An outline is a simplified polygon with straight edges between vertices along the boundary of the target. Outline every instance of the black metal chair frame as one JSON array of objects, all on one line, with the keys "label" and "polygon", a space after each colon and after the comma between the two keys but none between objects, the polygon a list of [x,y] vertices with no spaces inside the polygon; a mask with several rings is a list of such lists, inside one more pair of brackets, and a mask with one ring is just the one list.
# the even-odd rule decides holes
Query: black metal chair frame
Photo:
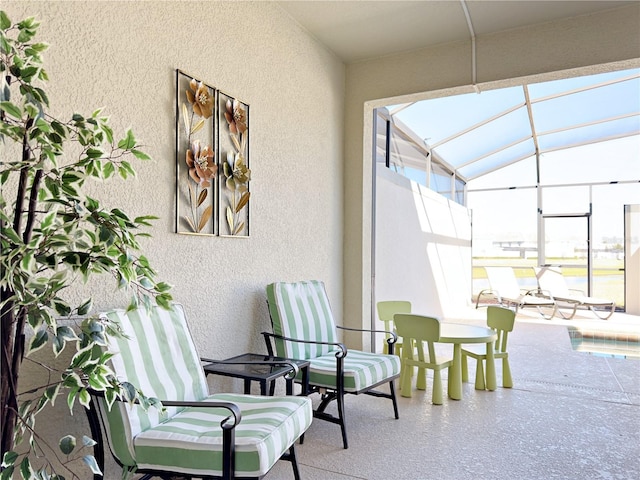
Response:
[{"label": "black metal chair frame", "polygon": [[[163,401],[162,405],[166,407],[189,407],[222,408],[229,410],[230,415],[220,422],[220,426],[223,432],[223,449],[222,453],[223,465],[222,476],[204,476],[198,475],[194,476],[203,480],[259,480],[265,477],[235,477],[235,428],[241,421],[241,412],[238,406],[231,402],[217,401],[213,402],[185,401]],[[84,408],[89,423],[92,439],[97,443],[94,447],[94,455],[99,468],[104,474],[105,460],[104,437],[101,432],[106,429],[105,420],[99,412],[94,400],[98,397],[104,397],[104,392],[89,390],[91,397],[89,408]],[[287,365],[292,367],[291,375],[295,376],[298,372],[298,367],[294,363],[278,361],[232,362],[221,361],[205,358],[200,359],[205,362],[228,363],[238,364]],[[144,474],[139,480],[148,480],[154,477],[169,480],[176,476],[176,472],[157,470],[137,469],[136,474]],[[292,444],[288,453],[282,455],[281,460],[291,461],[295,480],[301,480],[295,450],[295,444]],[[103,475],[94,473],[93,480],[103,480]],[[123,465],[111,451],[112,456],[117,464],[123,467]],[[178,473],[182,476],[189,479],[194,477],[185,474]],[[118,398],[116,401],[125,401]],[[233,418],[233,422],[229,421]]]},{"label": "black metal chair frame", "polygon": [[[334,346],[340,349],[335,353],[336,361],[336,385],[335,389],[309,384],[307,392],[302,392],[305,396],[318,392],[321,396],[321,402],[313,412],[313,417],[340,425],[344,449],[348,449],[348,444],[344,408],[344,397],[345,393],[357,395],[364,394],[385,398],[392,400],[395,419],[399,419],[399,415],[395,390],[394,380],[399,377],[399,374],[355,392],[347,392],[344,388],[344,358],[348,353],[348,349],[344,344],[318,341],[294,339],[267,332],[261,332],[264,337],[269,356],[274,356],[274,350],[271,339],[310,344]],[[350,331],[384,333],[392,335],[387,339],[389,355],[394,355],[394,345],[397,340],[397,335],[393,332],[377,330],[357,329],[337,326],[338,329]],[[335,399],[337,407],[337,416],[326,412],[327,406]],[[389,383],[390,394],[373,389],[385,383]]]}]

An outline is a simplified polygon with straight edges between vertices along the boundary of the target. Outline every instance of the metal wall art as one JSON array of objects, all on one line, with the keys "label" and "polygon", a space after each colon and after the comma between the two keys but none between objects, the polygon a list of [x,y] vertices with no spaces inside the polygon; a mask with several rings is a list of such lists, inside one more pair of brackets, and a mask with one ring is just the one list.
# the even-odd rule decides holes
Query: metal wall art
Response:
[{"label": "metal wall art", "polygon": [[244,237],[249,237],[249,208],[250,198],[249,183],[251,176],[249,165],[249,105],[202,82],[180,70],[176,70],[176,233]]}]

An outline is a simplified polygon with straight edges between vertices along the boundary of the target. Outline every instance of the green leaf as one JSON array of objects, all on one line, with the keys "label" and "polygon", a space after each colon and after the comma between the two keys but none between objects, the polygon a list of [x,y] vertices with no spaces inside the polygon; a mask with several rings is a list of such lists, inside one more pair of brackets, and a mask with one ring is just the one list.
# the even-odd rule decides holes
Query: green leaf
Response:
[{"label": "green leaf", "polygon": [[24,479],[32,479],[35,474],[30,464],[29,458],[25,457],[22,461],[20,465],[20,471],[23,478]]},{"label": "green leaf", "polygon": [[63,376],[63,382],[64,386],[73,388],[71,389],[76,391],[73,392],[74,399],[78,390],[83,386],[82,381],[79,376],[79,375],[72,371],[70,372],[66,372]]},{"label": "green leaf", "polygon": [[141,151],[136,149],[132,149],[131,152],[135,157],[141,160],[150,160],[151,158],[150,156],[145,153]]},{"label": "green leaf", "polygon": [[162,308],[166,310],[170,310],[171,309],[171,305],[172,297],[169,293],[165,293],[158,295],[155,299],[157,304]]},{"label": "green leaf", "polygon": [[57,336],[62,338],[66,341],[75,340],[79,338],[77,336],[73,329],[68,326],[59,326],[56,331]]},{"label": "green leaf", "polygon": [[78,397],[78,398],[80,402],[84,407],[89,408],[91,398],[89,392],[84,389],[79,392]]},{"label": "green leaf", "polygon": [[12,103],[8,101],[2,101],[4,102],[0,102],[0,110],[4,111],[8,114],[16,118],[17,119],[21,119],[22,117],[22,110],[18,107]]},{"label": "green leaf", "polygon": [[6,467],[10,465],[14,465],[16,460],[19,456],[17,452],[11,451],[7,451],[9,452],[6,452],[3,458],[1,466]]},{"label": "green leaf", "polygon": [[57,214],[58,213],[54,210],[45,215],[42,220],[40,224],[41,229],[44,231],[48,230],[53,224]]},{"label": "green leaf", "polygon": [[76,396],[77,396],[79,389],[80,388],[75,387],[71,388],[67,397],[67,404],[70,411],[72,411]]},{"label": "green leaf", "polygon": [[131,129],[130,128],[127,132],[126,137],[118,142],[118,148],[124,149],[125,150],[129,150],[133,149],[136,145],[136,141],[134,137],[133,133]]},{"label": "green leaf", "polygon": [[7,237],[13,243],[18,245],[22,244],[22,239],[18,235],[14,229],[8,226],[4,225],[3,224],[3,228],[1,232],[2,235]]},{"label": "green leaf", "polygon": [[59,393],[61,386],[59,382],[58,384],[49,387],[45,390],[44,395],[51,403],[53,406]]},{"label": "green leaf", "polygon": [[82,440],[83,442],[83,446],[87,447],[91,447],[97,445],[97,442],[91,438],[85,435]]},{"label": "green leaf", "polygon": [[58,357],[61,352],[63,351],[66,344],[66,342],[63,338],[59,336],[55,336],[52,340],[52,344],[53,352],[55,357]]},{"label": "green leaf", "polygon": [[7,467],[0,472],[0,480],[12,480],[13,478],[14,466],[12,465]]},{"label": "green leaf", "polygon": [[78,315],[85,315],[90,311],[92,304],[92,300],[93,299],[89,298],[78,307],[77,311]]},{"label": "green leaf", "polygon": [[29,354],[42,348],[46,343],[48,339],[48,334],[46,330],[42,329],[37,332],[31,339],[29,343]]},{"label": "green leaf", "polygon": [[35,35],[35,31],[30,29],[21,29],[17,40],[21,43],[26,43],[30,41],[33,37]]},{"label": "green leaf", "polygon": [[167,283],[163,282],[157,282],[154,288],[156,290],[154,291],[161,293],[169,291],[171,289],[171,285]]},{"label": "green leaf", "polygon": [[31,43],[30,48],[39,53],[43,52],[48,49],[49,45],[47,43],[43,42],[38,42],[40,43]]},{"label": "green leaf", "polygon": [[101,158],[104,154],[105,153],[101,150],[96,148],[91,148],[87,149],[86,153],[89,158]]},{"label": "green leaf", "polygon": [[[4,35],[0,33],[0,52],[5,53],[7,53],[11,51],[11,46]],[[10,96],[6,94],[10,93],[9,92],[8,86],[5,90],[4,88],[2,92],[4,96],[0,97],[1,98],[9,100]]]},{"label": "green leaf", "polygon": [[83,457],[83,462],[88,465],[91,470],[94,474],[102,475],[102,473],[94,457],[90,455],[88,455]]},{"label": "green leaf", "polygon": [[58,314],[62,316],[66,316],[70,315],[71,311],[71,307],[65,302],[59,299],[55,299],[57,300],[53,300],[53,306],[55,310]]},{"label": "green leaf", "polygon": [[113,405],[117,398],[117,394],[116,393],[113,389],[110,389],[105,392],[105,397],[107,404],[108,410],[111,410],[112,405]]},{"label": "green leaf", "polygon": [[137,393],[135,388],[131,383],[127,382],[122,382],[121,386],[121,390],[122,394],[124,400],[131,403],[136,399]]},{"label": "green leaf", "polygon": [[112,162],[106,162],[103,167],[102,173],[103,173],[104,178],[108,178],[112,176],[115,171],[115,168]]},{"label": "green leaf", "polygon": [[41,118],[36,119],[36,127],[40,129],[42,132],[49,133],[51,130],[51,126],[48,122]]},{"label": "green leaf", "polygon": [[4,30],[8,29],[11,25],[11,22],[9,18],[6,13],[7,12],[1,11],[0,12],[0,29]]},{"label": "green leaf", "polygon": [[69,367],[70,368],[74,369],[83,367],[90,363],[92,358],[92,344],[86,347],[79,350],[73,357]]},{"label": "green leaf", "polygon": [[27,273],[32,273],[34,269],[35,265],[35,260],[32,253],[30,252],[25,252],[20,264],[23,271]]},{"label": "green leaf", "polygon": [[59,447],[63,454],[68,455],[72,453],[76,446],[76,438],[71,435],[66,435],[60,439],[59,443]]},{"label": "green leaf", "polygon": [[21,70],[21,74],[22,78],[25,82],[31,82],[31,81],[33,77],[38,71],[38,67],[32,66],[31,66]]}]

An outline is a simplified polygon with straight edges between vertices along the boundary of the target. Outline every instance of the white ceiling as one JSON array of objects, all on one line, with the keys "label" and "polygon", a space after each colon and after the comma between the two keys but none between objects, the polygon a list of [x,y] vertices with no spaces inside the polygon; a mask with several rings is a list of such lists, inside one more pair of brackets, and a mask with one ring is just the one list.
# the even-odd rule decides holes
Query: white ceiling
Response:
[{"label": "white ceiling", "polygon": [[[377,1],[359,0],[327,1],[300,0],[276,2],[311,35],[332,51],[345,63],[349,63],[422,48],[438,44],[469,39],[470,33],[462,1],[458,0]],[[464,4],[468,10],[473,30],[476,36],[603,11],[633,4],[638,1],[554,0],[513,0],[503,1],[481,0],[465,0]]]}]

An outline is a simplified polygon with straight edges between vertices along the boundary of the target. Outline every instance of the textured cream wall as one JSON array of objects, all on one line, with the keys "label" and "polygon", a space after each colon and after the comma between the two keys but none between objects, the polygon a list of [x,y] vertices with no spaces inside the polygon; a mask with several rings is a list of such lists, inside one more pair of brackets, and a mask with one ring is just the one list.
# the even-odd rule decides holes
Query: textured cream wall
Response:
[{"label": "textured cream wall", "polygon": [[[269,2],[2,2],[13,19],[32,14],[43,21],[39,37],[52,45],[45,55],[50,80],[48,88],[54,111],[64,118],[76,110],[87,113],[103,105],[116,131],[123,132],[131,125],[154,162],[137,164],[138,177],[132,181],[117,181],[90,187],[100,199],[135,215],[146,213],[161,217],[142,247],[162,278],[174,285],[173,297],[185,305],[202,354],[224,356],[263,346],[257,334],[269,325],[264,293],[265,284],[274,280],[323,279],[327,284],[335,311],[340,316],[342,300],[342,170],[344,66]],[[175,72],[176,67],[250,104],[252,191],[250,239],[174,235],[175,189]],[[111,279],[105,278],[90,284],[100,309],[122,304],[122,297],[114,294]],[[79,285],[78,296],[85,294]]]},{"label": "textured cream wall", "polygon": [[471,310],[472,278],[471,251],[471,212],[463,206],[381,165],[377,170],[375,224],[376,233],[375,294],[376,302],[387,300],[407,300],[411,302],[413,312],[450,319],[468,315]]},{"label": "textured cream wall", "polygon": [[[162,279],[174,285],[173,298],[184,304],[201,355],[222,358],[250,350],[265,351],[259,332],[270,327],[264,291],[266,283],[277,280],[324,279],[338,320],[342,313],[343,167],[344,66],[271,2],[53,2],[3,1],[1,7],[14,21],[33,15],[43,22],[38,38],[52,45],[44,55],[50,79],[47,89],[55,114],[66,119],[74,110],[87,114],[103,106],[117,133],[131,126],[154,161],[137,165],[137,179],[93,185],[91,194],[134,215],[151,214],[160,217],[142,248]],[[174,233],[175,186],[175,71],[176,67],[250,104],[252,191],[250,239],[240,239],[179,235]],[[90,290],[100,309],[126,305],[126,298],[115,292],[113,279],[103,278],[73,289],[72,295],[83,299]],[[52,439],[68,431],[71,423],[79,422],[83,431],[83,414],[70,420],[62,402],[47,428]],[[29,378],[35,378],[37,370],[27,366]],[[65,420],[63,425],[53,421],[54,417]]]},{"label": "textured cream wall", "polygon": [[[371,248],[372,174],[371,147],[372,109],[378,106],[471,91],[471,41],[437,46],[432,48],[347,65],[346,78],[345,145],[345,213],[344,316],[353,328],[361,318],[365,325],[369,324],[371,316]],[[615,68],[628,68],[640,66],[640,3],[632,6],[597,14],[578,17],[571,20],[512,30],[477,38],[477,82],[483,89],[516,84],[524,79],[538,79],[585,74]],[[366,346],[369,340],[365,336],[362,341]]]}]

